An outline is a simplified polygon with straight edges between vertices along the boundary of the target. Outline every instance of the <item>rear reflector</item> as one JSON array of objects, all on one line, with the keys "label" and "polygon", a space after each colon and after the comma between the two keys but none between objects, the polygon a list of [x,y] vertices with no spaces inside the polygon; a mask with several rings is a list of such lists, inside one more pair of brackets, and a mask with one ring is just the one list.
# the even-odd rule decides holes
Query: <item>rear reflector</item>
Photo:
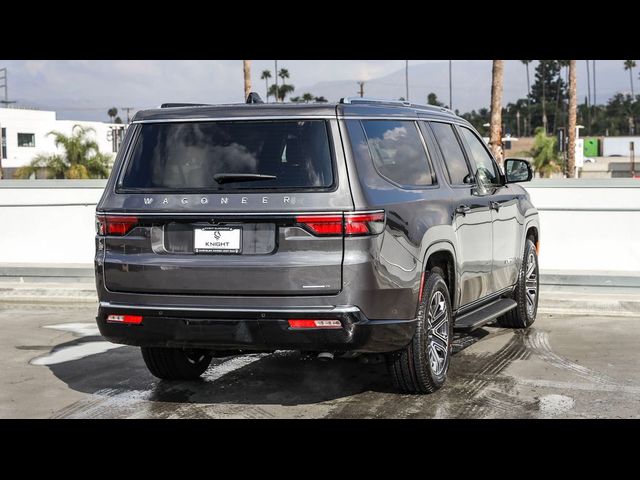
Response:
[{"label": "rear reflector", "polygon": [[138,315],[109,315],[106,322],[111,323],[135,324],[142,324],[143,317]]},{"label": "rear reflector", "polygon": [[295,329],[304,329],[308,328],[319,329],[337,329],[342,328],[342,323],[338,320],[328,320],[320,319],[316,320],[310,319],[290,319],[288,321],[290,328]]},{"label": "rear reflector", "polygon": [[138,218],[134,216],[124,216],[96,215],[96,228],[98,235],[105,235],[124,236],[138,224]]}]

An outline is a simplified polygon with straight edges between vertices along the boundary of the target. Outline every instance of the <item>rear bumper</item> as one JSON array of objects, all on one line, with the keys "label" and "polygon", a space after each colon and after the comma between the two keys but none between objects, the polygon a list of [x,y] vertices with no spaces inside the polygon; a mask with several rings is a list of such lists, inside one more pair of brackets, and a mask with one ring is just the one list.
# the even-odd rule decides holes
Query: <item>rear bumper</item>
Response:
[{"label": "rear bumper", "polygon": [[[316,351],[388,352],[404,348],[414,336],[416,320],[368,320],[357,307],[350,306],[312,309],[243,309],[215,309],[151,306],[140,307],[119,305],[101,302],[98,313],[97,322],[100,332],[108,340],[115,343],[139,346],[198,348],[213,350],[271,351],[281,349]],[[339,319],[343,325],[341,329],[290,329],[288,319]],[[105,322],[109,314],[131,314],[144,316],[142,325],[130,325]]]}]

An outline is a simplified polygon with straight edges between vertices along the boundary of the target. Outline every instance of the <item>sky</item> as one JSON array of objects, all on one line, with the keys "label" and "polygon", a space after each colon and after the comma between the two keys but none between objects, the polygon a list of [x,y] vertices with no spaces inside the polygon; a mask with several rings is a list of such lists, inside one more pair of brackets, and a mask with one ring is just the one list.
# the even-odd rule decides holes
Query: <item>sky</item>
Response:
[{"label": "sky", "polygon": [[[107,109],[117,107],[120,115],[126,121],[125,106],[135,110],[155,107],[164,102],[226,103],[243,101],[242,60],[0,60],[0,68],[8,68],[9,100],[15,100],[21,105],[58,111],[58,119],[97,120],[108,121]],[[397,98],[405,95],[404,74],[405,60],[278,60],[278,66],[289,70],[291,77],[288,81],[296,86],[295,95],[308,91],[316,95],[323,95],[335,102],[342,96],[355,95],[358,81],[363,80],[370,95]],[[477,61],[454,60],[453,103],[461,112],[489,106],[491,60]],[[448,61],[410,60],[410,100],[425,104],[427,94],[434,90],[440,100],[448,104]],[[598,62],[598,102],[604,102],[616,91],[629,91],[629,74],[622,69],[622,60],[604,61]],[[518,60],[508,61],[505,70],[505,103],[524,96],[526,92],[525,69]],[[274,60],[253,60],[252,65],[253,89],[264,95],[265,85],[259,74],[265,69],[274,70]],[[578,95],[581,100],[586,94],[586,63],[580,59],[578,63]],[[640,85],[636,70],[635,81]],[[531,76],[533,82],[533,67],[532,63]]]}]

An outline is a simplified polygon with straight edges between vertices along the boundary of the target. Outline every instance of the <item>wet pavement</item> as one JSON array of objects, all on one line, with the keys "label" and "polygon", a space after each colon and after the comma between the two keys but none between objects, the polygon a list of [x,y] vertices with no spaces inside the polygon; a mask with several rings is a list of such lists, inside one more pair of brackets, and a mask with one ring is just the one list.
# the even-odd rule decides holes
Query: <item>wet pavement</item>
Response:
[{"label": "wet pavement", "polygon": [[640,318],[541,314],[533,327],[524,332],[486,326],[470,335],[457,337],[447,384],[435,394],[424,396],[395,394],[384,363],[373,357],[334,360],[326,363],[302,359],[295,351],[215,359],[200,381],[162,382],[147,372],[138,348],[112,345],[101,338],[94,323],[95,305],[0,304],[0,361],[0,418],[443,418],[640,418]]}]

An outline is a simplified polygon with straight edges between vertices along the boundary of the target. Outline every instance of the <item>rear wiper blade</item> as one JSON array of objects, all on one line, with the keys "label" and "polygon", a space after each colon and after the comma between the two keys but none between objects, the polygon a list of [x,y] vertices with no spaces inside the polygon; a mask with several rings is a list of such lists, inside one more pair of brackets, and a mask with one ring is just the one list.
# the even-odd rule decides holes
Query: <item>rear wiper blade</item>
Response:
[{"label": "rear wiper blade", "polygon": [[251,181],[260,180],[274,180],[278,178],[274,175],[254,174],[226,173],[220,173],[213,176],[214,180],[219,184],[231,182]]}]

